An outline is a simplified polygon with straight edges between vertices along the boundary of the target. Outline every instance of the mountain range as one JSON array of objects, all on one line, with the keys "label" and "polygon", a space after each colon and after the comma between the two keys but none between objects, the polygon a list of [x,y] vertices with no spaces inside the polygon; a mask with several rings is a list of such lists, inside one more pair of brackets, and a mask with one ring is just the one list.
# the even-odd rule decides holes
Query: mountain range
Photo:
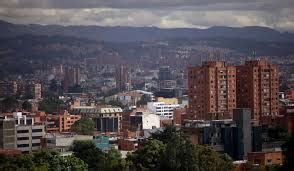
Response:
[{"label": "mountain range", "polygon": [[86,39],[92,40],[112,42],[124,42],[147,41],[165,40],[174,39],[204,39],[219,38],[242,39],[271,42],[294,42],[294,34],[287,32],[280,32],[270,28],[257,26],[241,27],[226,27],[216,26],[205,29],[191,28],[169,28],[145,27],[130,27],[118,26],[114,27],[100,26],[72,26],[50,25],[41,25],[33,24],[25,25],[8,23],[4,21],[0,21],[0,38],[7,38],[25,34],[53,36],[54,35],[67,36]]}]

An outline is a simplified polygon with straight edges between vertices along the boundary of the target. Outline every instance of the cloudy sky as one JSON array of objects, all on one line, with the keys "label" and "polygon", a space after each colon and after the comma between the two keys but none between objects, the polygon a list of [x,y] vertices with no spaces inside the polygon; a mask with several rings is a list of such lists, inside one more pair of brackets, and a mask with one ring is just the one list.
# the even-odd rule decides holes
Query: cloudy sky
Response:
[{"label": "cloudy sky", "polygon": [[155,26],[164,28],[185,27],[193,27],[204,28],[212,26],[252,26],[250,25],[266,26],[281,30],[294,31],[294,0],[0,0],[0,19],[15,23],[27,24],[31,23],[38,24],[85,25],[118,26]]}]

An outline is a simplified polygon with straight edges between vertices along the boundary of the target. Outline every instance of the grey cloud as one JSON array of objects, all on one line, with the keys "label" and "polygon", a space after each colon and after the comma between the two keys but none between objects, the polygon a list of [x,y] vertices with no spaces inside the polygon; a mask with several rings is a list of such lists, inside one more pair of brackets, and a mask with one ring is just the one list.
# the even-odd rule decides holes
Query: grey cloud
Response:
[{"label": "grey cloud", "polygon": [[122,25],[125,26],[147,26],[170,27],[207,27],[216,25],[231,26],[245,26],[252,25],[267,26],[278,29],[285,30],[294,30],[294,11],[293,13],[294,4],[294,0],[246,0],[248,1],[240,0],[0,0],[0,19],[2,19],[16,23],[58,24],[67,25],[91,25],[114,26]]}]

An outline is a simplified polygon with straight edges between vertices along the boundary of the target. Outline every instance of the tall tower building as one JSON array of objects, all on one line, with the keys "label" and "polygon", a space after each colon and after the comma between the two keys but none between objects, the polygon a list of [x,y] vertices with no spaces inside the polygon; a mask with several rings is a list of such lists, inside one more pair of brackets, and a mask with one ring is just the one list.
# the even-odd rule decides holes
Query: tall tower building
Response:
[{"label": "tall tower building", "polygon": [[237,108],[251,108],[251,118],[255,120],[260,121],[260,117],[265,116],[269,116],[278,115],[278,89],[279,85],[278,74],[278,66],[269,64],[266,59],[247,61],[246,60],[245,65],[237,66]]},{"label": "tall tower building", "polygon": [[193,67],[189,68],[188,75],[189,101],[189,115],[195,119],[207,120],[218,119],[231,118],[233,110],[236,106],[236,68],[233,66],[228,66],[225,62],[221,61],[208,61],[203,63],[201,67]]},{"label": "tall tower building", "polygon": [[129,81],[129,75],[128,77],[129,72],[128,68],[124,66],[120,66],[116,68],[116,73],[115,77],[116,81],[116,87],[121,91],[125,89],[127,84]]},{"label": "tall tower building", "polygon": [[80,69],[78,68],[68,67],[70,68],[66,68],[64,74],[64,90],[67,91],[68,91],[68,88],[75,85],[79,85],[80,83],[81,76],[80,75]]}]

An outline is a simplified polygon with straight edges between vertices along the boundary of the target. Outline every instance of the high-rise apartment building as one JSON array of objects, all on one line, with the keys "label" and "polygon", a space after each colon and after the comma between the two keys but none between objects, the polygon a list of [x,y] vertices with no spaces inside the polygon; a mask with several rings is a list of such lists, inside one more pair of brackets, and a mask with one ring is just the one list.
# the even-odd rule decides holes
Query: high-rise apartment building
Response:
[{"label": "high-rise apartment building", "polygon": [[128,82],[129,85],[128,85],[130,88],[130,81],[129,76],[129,72],[128,68],[124,66],[119,66],[121,67],[117,67],[116,70],[115,78],[116,82],[116,88],[117,88],[121,91],[125,89],[126,89],[127,85]]},{"label": "high-rise apartment building", "polygon": [[32,97],[32,98],[36,99],[40,99],[42,96],[42,88],[41,84],[37,83],[32,83],[30,84],[29,85],[29,92]]},{"label": "high-rise apartment building", "polygon": [[269,64],[264,58],[260,60],[246,61],[244,65],[241,66],[237,66],[237,107],[242,108],[251,108],[251,118],[260,121],[260,116],[278,115],[279,108],[278,107],[278,89],[279,85],[278,74],[278,69],[276,65]]},{"label": "high-rise apartment building", "polygon": [[0,82],[0,97],[8,96],[12,96],[17,94],[17,83],[15,81],[11,81],[7,82],[8,81],[2,81],[4,82]]},{"label": "high-rise apartment building", "polygon": [[15,132],[15,120],[10,118],[1,118],[0,121],[0,149],[14,149],[16,147]]},{"label": "high-rise apartment building", "polygon": [[65,69],[64,76],[64,88],[67,92],[68,90],[68,88],[75,85],[79,85],[80,83],[81,78],[80,69],[76,67],[69,67]]},{"label": "high-rise apartment building", "polygon": [[234,108],[236,108],[236,67],[228,65],[223,61],[207,61],[202,64],[202,66],[189,68],[188,74],[189,100],[189,115],[195,119],[201,119],[205,120],[226,118],[230,118],[232,114]]}]

